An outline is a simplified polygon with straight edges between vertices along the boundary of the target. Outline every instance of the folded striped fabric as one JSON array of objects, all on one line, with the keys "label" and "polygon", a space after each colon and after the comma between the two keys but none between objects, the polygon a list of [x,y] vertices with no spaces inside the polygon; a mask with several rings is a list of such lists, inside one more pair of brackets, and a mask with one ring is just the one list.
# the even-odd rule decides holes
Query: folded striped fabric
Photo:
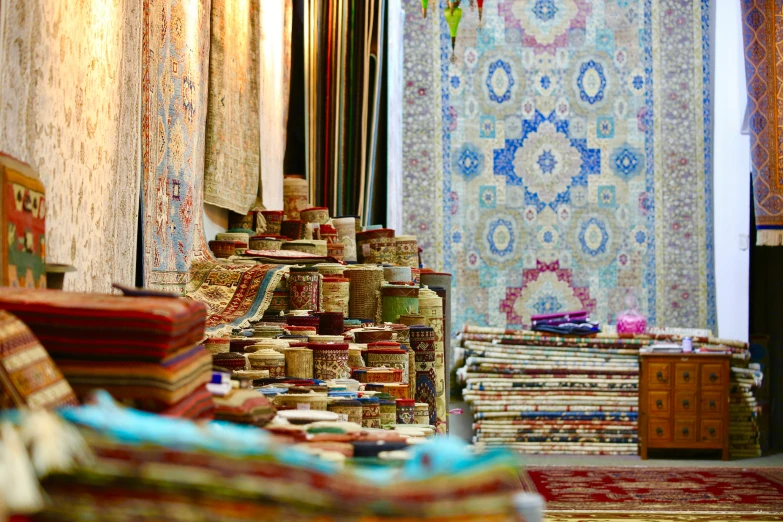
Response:
[{"label": "folded striped fabric", "polygon": [[111,295],[14,288],[4,288],[0,295],[0,309],[13,313],[29,327],[56,361],[60,357],[94,359],[116,359],[129,356],[135,360],[159,361],[181,348],[194,346],[203,339],[207,308],[201,303],[190,299],[153,297],[128,297]]},{"label": "folded striped fabric", "polygon": [[84,397],[94,389],[104,389],[120,402],[148,411],[192,418],[211,417],[214,405],[205,385],[211,378],[212,355],[200,344],[205,333],[206,307],[201,303],[188,299],[165,297],[135,297],[12,288],[0,291],[0,310],[10,310],[30,327],[79,397]]},{"label": "folded striped fabric", "polygon": [[196,390],[181,401],[159,412],[162,415],[170,417],[178,417],[190,419],[212,419],[214,414],[215,406],[211,392],[207,389],[205,384],[198,387]]},{"label": "folded striped fabric", "polygon": [[215,419],[259,426],[264,426],[275,417],[276,410],[265,396],[256,390],[244,389],[232,390],[228,395],[221,397],[216,395],[213,399],[215,404]]},{"label": "folded striped fabric", "polygon": [[212,356],[201,344],[173,353],[159,363],[130,360],[126,358],[109,361],[59,358],[58,366],[78,395],[82,396],[96,388],[105,389],[120,401],[137,400],[152,400],[168,406],[179,402],[209,381],[211,377]]}]

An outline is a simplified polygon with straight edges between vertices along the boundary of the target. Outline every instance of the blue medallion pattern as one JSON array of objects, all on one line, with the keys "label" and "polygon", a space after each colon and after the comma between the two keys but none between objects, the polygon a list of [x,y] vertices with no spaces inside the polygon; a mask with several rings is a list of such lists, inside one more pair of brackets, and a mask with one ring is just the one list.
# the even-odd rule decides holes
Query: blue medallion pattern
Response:
[{"label": "blue medallion pattern", "polygon": [[533,9],[535,16],[540,20],[544,22],[548,22],[552,20],[557,13],[558,9],[554,1],[555,0],[536,0]]},{"label": "blue medallion pattern", "polygon": [[470,143],[466,143],[461,147],[454,151],[453,159],[454,163],[453,167],[454,171],[461,173],[466,179],[472,179],[480,175],[484,168],[484,157],[482,152],[476,147]]},{"label": "blue medallion pattern", "polygon": [[490,64],[488,74],[485,82],[489,93],[490,100],[500,104],[508,101],[511,96],[511,90],[515,84],[510,65],[502,60],[498,59]]},{"label": "blue medallion pattern", "polygon": [[[421,110],[405,110],[404,140],[415,163],[406,163],[406,168],[440,194],[443,204],[440,265],[433,266],[455,274],[455,329],[466,322],[500,327],[526,324],[531,314],[586,307],[599,322],[611,322],[625,306],[625,296],[631,290],[651,324],[692,327],[715,325],[711,252],[710,79],[709,0],[516,0],[494,0],[484,11],[481,31],[476,18],[465,9],[456,48],[457,63],[450,64],[451,42],[442,12],[448,0],[436,0],[437,17],[419,24],[419,0],[402,0],[416,26],[433,29],[432,43],[440,42],[440,63],[421,50],[422,40],[416,36],[405,56],[416,56],[416,66],[406,78],[406,99],[418,104],[422,97],[416,89],[438,90],[442,135],[406,134],[409,123],[418,130]],[[425,217],[433,205],[409,194],[404,206],[417,209],[406,234],[421,232],[437,245]],[[688,292],[676,292],[658,282],[676,277],[687,282]],[[696,209],[684,218],[678,207]],[[441,163],[427,163],[438,151]],[[706,227],[695,227],[697,216]]]},{"label": "blue medallion pattern", "polygon": [[615,174],[627,181],[643,172],[644,158],[639,150],[626,144],[625,144],[613,151],[610,160],[610,164]]}]

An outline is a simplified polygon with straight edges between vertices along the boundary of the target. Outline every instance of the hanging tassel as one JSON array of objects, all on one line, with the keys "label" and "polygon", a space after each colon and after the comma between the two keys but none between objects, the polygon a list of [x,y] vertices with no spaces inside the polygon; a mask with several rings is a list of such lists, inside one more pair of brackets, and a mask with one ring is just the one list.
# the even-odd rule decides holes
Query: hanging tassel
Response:
[{"label": "hanging tassel", "polygon": [[783,245],[783,230],[767,229],[763,229],[761,230],[757,230],[757,237],[756,246],[778,246]]},{"label": "hanging tassel", "polygon": [[40,487],[28,455],[23,443],[12,424],[4,421],[0,427],[0,493],[9,512],[17,514],[27,514],[39,511],[44,508],[44,501]]},{"label": "hanging tassel", "polygon": [[78,465],[90,465],[94,459],[82,436],[76,428],[64,421],[55,414],[40,410],[25,414],[21,429],[21,435],[25,444],[30,450],[32,463],[39,478],[55,472],[69,472]]},{"label": "hanging tassel", "polygon": [[479,25],[480,30],[482,27],[482,22],[483,8],[484,0],[477,0],[478,7]]},{"label": "hanging tassel", "polygon": [[455,53],[456,39],[459,25],[462,15],[462,10],[459,6],[461,1],[456,0],[454,1],[449,1],[449,7],[446,9],[444,14],[450,30],[451,42],[452,48],[451,63],[456,63],[456,57]]},{"label": "hanging tassel", "polygon": [[422,4],[421,10],[422,8],[422,14],[423,18],[426,18],[427,16],[428,0],[421,0],[421,6]]}]

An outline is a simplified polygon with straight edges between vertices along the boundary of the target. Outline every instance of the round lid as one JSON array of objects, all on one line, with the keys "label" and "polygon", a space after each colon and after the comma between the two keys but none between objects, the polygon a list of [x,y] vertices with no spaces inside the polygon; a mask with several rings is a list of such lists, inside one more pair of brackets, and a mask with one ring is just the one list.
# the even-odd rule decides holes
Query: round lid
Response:
[{"label": "round lid", "polygon": [[281,353],[271,349],[263,349],[246,355],[249,360],[258,360],[271,359],[284,360],[285,356]]},{"label": "round lid", "polygon": [[263,240],[272,241],[270,240],[280,241],[287,240],[287,236],[273,235],[258,235],[250,237],[251,240]]},{"label": "round lid", "polygon": [[415,405],[415,400],[413,399],[397,399],[395,403],[399,406],[410,407],[414,407]]},{"label": "round lid", "polygon": [[331,342],[327,343],[319,342],[311,342],[306,346],[312,350],[345,350],[347,351],[349,347],[347,343],[341,343]]},{"label": "round lid", "polygon": [[322,279],[324,283],[350,283],[350,280],[346,278],[342,277],[332,276],[326,276]]}]

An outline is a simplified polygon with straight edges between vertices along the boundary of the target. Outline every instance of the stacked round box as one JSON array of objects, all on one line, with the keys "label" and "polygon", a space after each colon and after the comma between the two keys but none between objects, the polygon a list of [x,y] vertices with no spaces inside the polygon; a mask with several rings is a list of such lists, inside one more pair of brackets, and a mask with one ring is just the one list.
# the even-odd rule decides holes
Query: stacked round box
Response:
[{"label": "stacked round box", "polygon": [[404,235],[395,237],[396,260],[396,264],[413,268],[419,268],[418,246],[416,236],[408,235]]},{"label": "stacked round box", "polygon": [[419,312],[419,288],[407,285],[393,284],[386,284],[381,287],[382,317],[383,322],[396,323],[401,315]]},{"label": "stacked round box", "polygon": [[395,264],[397,260],[397,256],[395,238],[395,231],[391,229],[375,229],[362,232],[356,234],[357,248],[357,255],[360,263],[375,264]]},{"label": "stacked round box", "polygon": [[285,212],[281,210],[265,210],[260,212],[266,223],[265,234],[272,235],[280,235],[280,225],[285,216]]},{"label": "stacked round box", "polygon": [[288,286],[289,292],[290,310],[308,310],[319,311],[321,299],[321,283],[322,277],[315,268],[303,267],[292,267],[290,270]]},{"label": "stacked round box", "polygon": [[337,232],[337,241],[344,245],[343,255],[346,262],[357,262],[356,237],[356,219],[349,216],[347,217],[339,217],[332,220],[333,225]]},{"label": "stacked round box", "polygon": [[374,397],[363,397],[358,399],[362,406],[362,426],[366,428],[381,428],[380,413],[380,400]]},{"label": "stacked round box", "polygon": [[343,416],[346,421],[355,423],[361,425],[362,423],[362,404],[357,400],[339,400],[328,404],[327,408],[328,410]]},{"label": "stacked round box", "polygon": [[340,379],[347,378],[350,374],[350,369],[348,366],[348,360],[349,352],[347,343],[308,343],[308,348],[313,351],[313,374],[315,378],[321,380]]},{"label": "stacked round box", "polygon": [[313,351],[306,348],[288,348],[285,352],[286,376],[293,378],[306,379],[312,379],[314,366]]},{"label": "stacked round box", "polygon": [[350,288],[349,317],[365,319],[370,319],[378,322],[381,318],[380,295],[380,291],[383,281],[383,270],[381,267],[367,266],[357,266],[346,267],[344,274],[350,281]]},{"label": "stacked round box", "polygon": [[289,219],[300,219],[300,211],[308,207],[308,198],[309,186],[308,181],[299,176],[285,176],[284,180],[283,195],[285,216]]},{"label": "stacked round box", "polygon": [[434,347],[435,335],[434,329],[428,326],[415,325],[410,327],[410,333],[411,347],[415,353],[416,376],[415,401],[428,404],[429,419],[431,425],[435,425],[437,418],[435,361],[436,356]]},{"label": "stacked round box", "polygon": [[367,367],[383,367],[396,368],[402,370],[402,383],[409,384],[409,359],[408,352],[400,347],[400,343],[385,341],[387,342],[379,342],[370,344],[366,353],[367,363]]},{"label": "stacked round box", "polygon": [[322,304],[324,312],[341,312],[346,318],[350,312],[349,306],[350,300],[350,280],[344,277],[328,276],[324,276],[322,283]]},{"label": "stacked round box", "polygon": [[433,291],[425,287],[419,291],[419,313],[425,317],[429,326],[433,328],[435,336],[434,342],[435,358],[436,402],[437,421],[435,425],[439,433],[447,433],[447,419],[445,385],[445,355],[443,311],[442,299]]}]

